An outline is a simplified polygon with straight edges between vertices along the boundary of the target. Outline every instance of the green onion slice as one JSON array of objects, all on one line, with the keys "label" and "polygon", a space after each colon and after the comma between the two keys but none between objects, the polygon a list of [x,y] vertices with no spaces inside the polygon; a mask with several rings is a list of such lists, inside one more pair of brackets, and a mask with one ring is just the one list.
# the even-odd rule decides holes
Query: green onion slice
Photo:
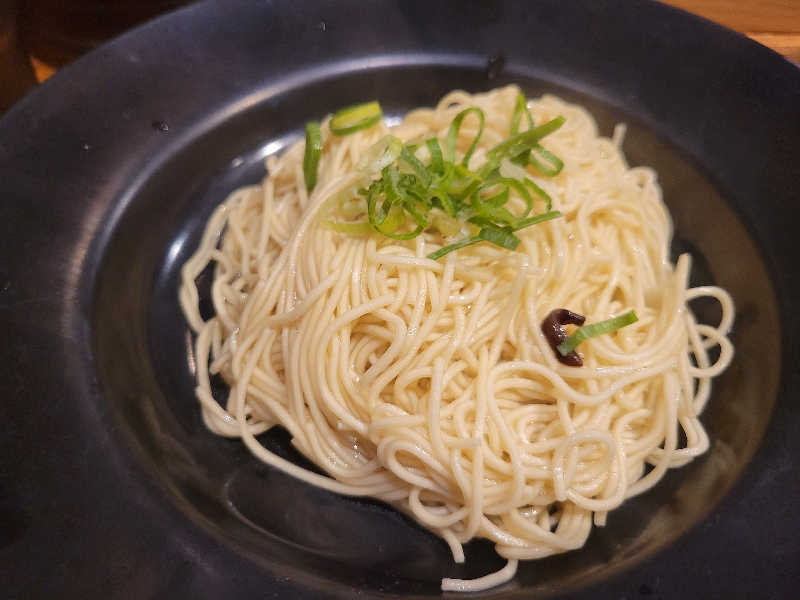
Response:
[{"label": "green onion slice", "polygon": [[540,187],[536,183],[530,179],[525,179],[524,181],[525,185],[531,188],[532,192],[537,195],[545,201],[546,205],[545,211],[551,211],[552,207],[552,200],[550,196]]},{"label": "green onion slice", "polygon": [[303,163],[304,178],[307,191],[310,193],[316,185],[317,178],[318,166],[322,152],[322,144],[320,126],[319,122],[308,122],[306,126],[305,149]]},{"label": "green onion slice", "polygon": [[527,107],[527,99],[522,93],[518,93],[516,98],[515,105],[511,120],[510,129],[510,136],[518,135],[522,115],[525,115],[529,130],[533,128],[533,119]]},{"label": "green onion slice", "polygon": [[431,182],[431,174],[427,167],[406,147],[403,147],[399,159],[408,165],[419,179],[422,185],[427,188]]},{"label": "green onion slice", "polygon": [[440,184],[450,196],[460,200],[467,197],[473,193],[483,182],[482,177],[459,164],[453,164],[448,162],[446,165],[446,173],[442,178]]},{"label": "green onion slice", "polygon": [[[510,136],[518,135],[522,114],[526,116],[527,125],[529,130],[534,128],[534,124],[533,119],[527,107],[527,100],[523,94],[519,93],[516,99],[515,106],[511,121],[510,130]],[[512,159],[524,167],[529,163],[531,151],[526,151]]]},{"label": "green onion slice", "polygon": [[[404,143],[389,134],[368,149],[357,163],[356,168],[362,176],[352,187],[338,193],[333,201],[327,201],[320,211],[323,225],[339,232],[357,234],[376,232],[393,239],[410,240],[432,227],[448,238],[461,234],[467,236],[428,255],[435,260],[455,250],[485,241],[505,249],[516,250],[521,240],[514,232],[562,216],[560,212],[552,210],[552,199],[535,182],[523,166],[531,164],[542,176],[553,176],[564,167],[559,158],[541,146],[539,140],[560,128],[564,121],[561,116],[535,128],[525,97],[521,93],[517,98],[510,126],[511,136],[489,150],[485,163],[473,171],[468,166],[483,133],[486,117],[484,111],[477,107],[470,107],[460,111],[450,123],[444,142],[434,137]],[[331,131],[337,135],[345,135],[373,125],[382,117],[381,107],[376,101],[341,109],[330,120]],[[307,145],[304,160],[304,173],[309,190],[313,187],[321,148],[318,123],[310,123],[307,128]],[[460,160],[456,159],[457,144],[463,121],[472,114],[477,118],[476,133]],[[519,205],[513,201],[514,213],[509,207],[512,191],[524,202],[524,209],[517,212]],[[545,213],[534,214],[534,201],[544,199]],[[429,158],[420,159],[416,152],[424,142]],[[524,114],[528,128],[519,134]]]},{"label": "green onion slice", "polygon": [[[551,177],[559,174],[563,168],[564,165],[560,158],[537,143],[531,150],[528,156],[528,161],[536,167],[543,174]],[[541,159],[537,158],[537,154]]]},{"label": "green onion slice", "polygon": [[[356,190],[353,185],[341,190],[326,200],[320,208],[320,221],[323,226],[331,230],[352,235],[370,234],[373,230],[368,221],[353,221],[354,218],[366,213],[366,202],[356,196]],[[342,218],[347,219],[342,222]]]},{"label": "green onion slice", "polygon": [[535,224],[539,224],[553,219],[562,217],[564,215],[559,211],[549,211],[545,213],[519,220],[512,227],[514,231],[517,231]]},{"label": "green onion slice", "polygon": [[443,154],[439,142],[437,138],[432,138],[425,141],[430,154],[431,159],[430,166],[431,171],[435,174],[444,174]]},{"label": "green onion slice", "polygon": [[515,250],[520,242],[519,238],[513,234],[513,230],[509,227],[484,226],[480,231],[478,235],[481,239],[510,250]]},{"label": "green onion slice", "polygon": [[450,217],[456,217],[456,209],[453,201],[447,192],[437,185],[428,188],[428,193],[431,200],[437,202],[442,210]]},{"label": "green onion slice", "polygon": [[476,213],[477,219],[470,219],[470,221],[479,224],[487,223],[509,225],[514,223],[518,220],[504,206],[495,204],[497,198],[487,199],[493,202],[483,201],[479,198],[479,194],[474,194],[471,204]]},{"label": "green onion slice", "polygon": [[501,158],[505,156],[512,158],[517,156],[531,149],[538,144],[539,140],[556,131],[565,123],[565,118],[560,116],[539,126],[510,137],[492,148],[487,154],[491,157]]},{"label": "green onion slice", "polygon": [[498,207],[503,206],[506,204],[509,198],[509,188],[506,187],[501,191],[495,195],[480,199],[485,204]]},{"label": "green onion slice", "polygon": [[442,257],[451,252],[467,246],[475,244],[484,240],[477,236],[473,236],[443,247],[438,250],[427,255],[427,257],[433,260],[437,260]]},{"label": "green onion slice", "polygon": [[473,153],[483,132],[485,121],[485,114],[483,110],[477,107],[470,107],[458,113],[451,123],[449,127],[445,144],[445,159],[450,162],[454,163],[457,138],[464,118],[471,113],[475,113],[478,117],[479,121],[479,128],[477,133],[470,146],[461,161],[461,166],[467,167],[469,160]]},{"label": "green onion slice", "polygon": [[513,235],[513,232],[540,223],[563,216],[558,210],[545,213],[517,221],[512,227],[498,227],[484,222],[478,235],[466,238],[452,244],[442,247],[426,256],[435,261],[453,251],[484,241],[488,241],[509,249],[516,249],[520,239]]},{"label": "green onion slice", "polygon": [[513,178],[509,178],[500,176],[495,176],[486,181],[487,185],[502,184],[514,189],[523,200],[526,206],[526,209],[521,217],[525,217],[529,214],[533,207],[533,199],[525,186],[519,181]]},{"label": "green onion slice", "polygon": [[399,207],[395,206],[390,213],[390,218],[386,219],[385,224],[377,226],[376,230],[387,237],[400,240],[408,240],[416,237],[426,228],[426,223],[419,223],[416,229],[410,232],[404,233],[395,233],[405,221],[403,217],[403,210]]},{"label": "green onion slice", "polygon": [[377,101],[367,102],[367,103],[350,106],[339,110],[331,117],[330,126],[332,133],[339,136],[348,135],[358,131],[372,126],[379,122],[383,115],[380,105]]},{"label": "green onion slice", "polygon": [[638,321],[638,318],[633,309],[623,314],[600,322],[582,326],[577,329],[562,343],[557,346],[558,351],[564,356],[571,352],[582,342],[588,339],[612,332]]},{"label": "green onion slice", "polygon": [[550,196],[530,178],[530,174],[523,168],[507,158],[503,158],[500,162],[499,172],[501,176],[517,180],[525,184],[536,195],[545,201],[546,205],[546,211],[550,211],[552,207],[552,200]]},{"label": "green onion slice", "polygon": [[400,155],[403,149],[402,142],[394,136],[390,135],[386,135],[367,149],[356,165],[357,170],[366,174],[371,175],[381,172],[386,166],[395,162]]},{"label": "green onion slice", "polygon": [[447,214],[436,209],[431,211],[430,218],[431,224],[437,228],[444,236],[454,236],[461,232],[463,223]]}]

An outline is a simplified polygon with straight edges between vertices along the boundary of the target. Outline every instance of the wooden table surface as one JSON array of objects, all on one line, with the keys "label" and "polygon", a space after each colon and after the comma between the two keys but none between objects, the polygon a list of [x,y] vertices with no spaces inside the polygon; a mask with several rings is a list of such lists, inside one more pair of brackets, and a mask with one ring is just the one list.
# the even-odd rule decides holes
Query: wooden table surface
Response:
[{"label": "wooden table surface", "polygon": [[[711,20],[744,34],[796,62],[800,64],[800,0],[662,0],[666,3]],[[37,79],[41,82],[55,72],[54,68],[31,56]],[[634,2],[640,0],[628,0]]]}]

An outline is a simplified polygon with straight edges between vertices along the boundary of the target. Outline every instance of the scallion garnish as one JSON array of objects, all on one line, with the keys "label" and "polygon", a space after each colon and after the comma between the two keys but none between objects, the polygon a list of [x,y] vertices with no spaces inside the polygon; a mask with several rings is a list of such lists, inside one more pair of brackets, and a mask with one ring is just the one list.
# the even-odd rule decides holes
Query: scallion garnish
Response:
[{"label": "scallion garnish", "polygon": [[516,98],[514,111],[513,111],[510,128],[510,136],[518,135],[522,115],[524,114],[528,125],[528,129],[532,129],[534,125],[532,117],[527,107],[527,99],[523,94],[519,93]]},{"label": "scallion garnish", "polygon": [[623,314],[600,322],[582,326],[577,329],[563,342],[556,347],[563,357],[575,350],[576,347],[585,340],[615,331],[621,328],[636,322],[638,318],[634,311],[631,310]]},{"label": "scallion garnish", "polygon": [[471,236],[473,237],[466,238],[447,246],[443,247],[438,250],[427,255],[428,259],[436,260],[455,250],[481,242],[483,239],[478,236]]},{"label": "scallion garnish", "polygon": [[372,126],[379,122],[382,117],[382,112],[380,104],[376,101],[366,103],[347,107],[339,110],[331,117],[330,126],[332,133],[340,136],[347,135]]},{"label": "scallion garnish", "polygon": [[531,150],[527,157],[527,163],[531,164],[543,174],[549,176],[554,176],[559,174],[563,168],[563,162],[557,156],[537,143]]},{"label": "scallion garnish", "polygon": [[549,195],[530,178],[530,175],[523,167],[507,158],[503,158],[500,162],[499,173],[501,176],[523,182],[533,193],[545,201],[546,205],[546,212],[552,209],[552,200]]},{"label": "scallion garnish", "polygon": [[[430,253],[428,257],[435,260],[455,250],[485,241],[506,249],[515,250],[521,242],[515,231],[562,216],[560,212],[551,210],[552,200],[523,167],[530,162],[542,175],[550,176],[558,173],[563,165],[559,159],[541,146],[540,140],[560,127],[565,122],[561,116],[535,128],[524,97],[519,95],[510,124],[511,136],[488,151],[485,163],[473,171],[468,166],[483,133],[486,117],[479,107],[469,107],[459,112],[450,124],[443,142],[436,138],[404,144],[394,136],[387,135],[367,150],[355,167],[365,178],[350,191],[344,190],[327,202],[320,213],[324,225],[336,231],[357,234],[373,231],[394,239],[405,240],[413,239],[429,229],[438,230],[442,236],[451,238],[461,233],[467,236]],[[339,110],[330,120],[331,131],[339,136],[375,125],[382,116],[379,103],[371,102]],[[462,125],[467,118],[477,118],[477,131],[463,156],[457,157],[457,142]],[[535,215],[536,198],[544,199],[545,211]],[[528,130],[518,133],[524,115]],[[428,156],[419,157],[417,152],[426,150]],[[521,199],[525,208],[514,208]]]},{"label": "scallion garnish", "polygon": [[439,142],[437,138],[430,138],[425,142],[430,154],[431,159],[430,166],[430,170],[435,174],[443,174],[444,169],[443,154]]},{"label": "scallion garnish", "polygon": [[512,228],[508,226],[503,227],[499,227],[491,225],[487,225],[481,229],[478,235],[481,239],[510,250],[515,250],[520,242],[519,238],[513,234]]},{"label": "scallion garnish", "polygon": [[[436,260],[455,250],[478,243],[482,241],[491,241],[492,233],[484,233],[484,229],[481,229],[478,235],[473,236],[443,247],[436,251],[428,255],[428,258]],[[562,216],[559,211],[552,211],[518,221],[515,225],[511,227],[511,232],[515,231]]]},{"label": "scallion garnish", "polygon": [[510,137],[489,150],[488,154],[490,158],[495,157],[500,158],[505,156],[513,158],[535,147],[541,139],[559,129],[566,120],[560,116],[546,123]]},{"label": "scallion garnish", "polygon": [[322,153],[322,145],[320,127],[319,122],[308,122],[306,126],[305,149],[303,163],[303,170],[306,189],[310,193],[315,186],[317,179],[318,164]]},{"label": "scallion garnish", "polygon": [[513,136],[518,134],[521,119],[523,112],[527,110],[525,96],[520,93],[516,96],[515,106],[512,115],[509,135]]},{"label": "scallion garnish", "polygon": [[455,162],[455,156],[456,144],[460,128],[465,117],[472,113],[477,114],[479,121],[479,128],[477,133],[471,144],[462,159],[461,166],[466,167],[474,151],[483,132],[485,120],[485,114],[479,107],[470,107],[458,113],[451,123],[447,133],[445,151],[445,158],[451,162]]},{"label": "scallion garnish", "polygon": [[563,216],[560,211],[551,211],[553,210],[517,221],[513,226],[513,230],[517,231],[527,227]]},{"label": "scallion garnish", "polygon": [[404,147],[401,141],[397,138],[388,134],[372,146],[364,153],[356,165],[356,169],[367,175],[372,175],[381,172],[384,167],[395,162],[400,155]]}]

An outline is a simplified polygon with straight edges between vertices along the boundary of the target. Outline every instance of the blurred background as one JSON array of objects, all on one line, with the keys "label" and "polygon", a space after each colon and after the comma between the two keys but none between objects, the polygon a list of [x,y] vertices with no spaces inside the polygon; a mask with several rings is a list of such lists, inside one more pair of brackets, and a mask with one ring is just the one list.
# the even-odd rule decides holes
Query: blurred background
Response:
[{"label": "blurred background", "polygon": [[29,89],[98,45],[149,19],[189,3],[189,0],[0,0],[0,112],[6,110]]},{"label": "blurred background", "polygon": [[[189,3],[191,0],[0,0],[0,113],[6,110],[30,89],[96,46],[151,18]],[[800,0],[665,0],[670,4],[717,22],[745,34],[800,64]]]}]

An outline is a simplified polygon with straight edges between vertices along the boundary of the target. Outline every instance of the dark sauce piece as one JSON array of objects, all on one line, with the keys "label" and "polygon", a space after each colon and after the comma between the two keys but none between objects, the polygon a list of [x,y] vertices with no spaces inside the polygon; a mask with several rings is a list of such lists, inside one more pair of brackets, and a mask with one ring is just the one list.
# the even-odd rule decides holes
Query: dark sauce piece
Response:
[{"label": "dark sauce piece", "polygon": [[558,360],[564,365],[578,367],[583,365],[582,357],[574,350],[565,356],[558,351],[557,347],[567,339],[567,334],[562,325],[571,324],[579,326],[583,325],[585,321],[585,317],[563,308],[552,310],[541,323],[541,329],[544,335],[554,352]]},{"label": "dark sauce piece", "polygon": [[487,60],[486,69],[486,78],[491,81],[497,78],[504,70],[506,62],[506,57],[502,52],[489,57]]}]

